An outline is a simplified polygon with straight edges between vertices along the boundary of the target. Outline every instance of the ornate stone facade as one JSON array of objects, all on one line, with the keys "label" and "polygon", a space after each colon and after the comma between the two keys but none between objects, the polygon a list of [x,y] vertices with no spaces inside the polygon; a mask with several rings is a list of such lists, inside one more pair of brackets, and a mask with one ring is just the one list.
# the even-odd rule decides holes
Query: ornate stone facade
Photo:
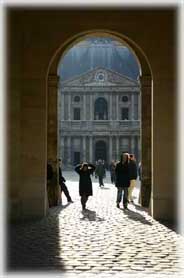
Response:
[{"label": "ornate stone facade", "polygon": [[119,159],[122,152],[127,151],[136,155],[137,161],[141,160],[140,159],[140,89],[139,82],[126,77],[110,70],[103,68],[97,68],[75,78],[62,82],[60,80],[59,89],[59,127],[60,149],[60,156],[62,156],[63,164],[63,168],[69,168],[81,161],[89,161],[94,163],[97,159],[102,158],[108,165],[112,159]]}]

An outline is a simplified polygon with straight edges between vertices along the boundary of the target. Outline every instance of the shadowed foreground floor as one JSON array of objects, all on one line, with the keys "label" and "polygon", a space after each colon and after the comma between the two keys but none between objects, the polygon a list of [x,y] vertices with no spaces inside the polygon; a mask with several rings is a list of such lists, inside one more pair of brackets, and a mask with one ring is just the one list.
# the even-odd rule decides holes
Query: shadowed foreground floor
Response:
[{"label": "shadowed foreground floor", "polygon": [[183,256],[184,251],[179,247],[183,242],[183,238],[170,229],[151,218],[148,214],[137,205],[129,205],[129,211],[116,208],[116,188],[109,183],[105,183],[105,188],[99,188],[96,180],[93,178],[94,196],[90,197],[87,206],[88,210],[84,213],[81,212],[81,206],[78,194],[78,182],[73,176],[67,175],[67,185],[74,201],[73,204],[67,205],[63,196],[63,206],[54,207],[50,209],[48,217],[39,221],[12,225],[9,229],[10,240],[8,246],[8,258],[7,262],[9,271],[18,271],[39,272],[48,271],[52,272],[59,271],[69,275],[88,275],[86,277],[91,277],[89,275],[101,273],[101,277],[124,274],[137,277],[148,277],[148,275],[165,275],[165,277],[183,277],[184,266],[180,263],[180,256]]}]

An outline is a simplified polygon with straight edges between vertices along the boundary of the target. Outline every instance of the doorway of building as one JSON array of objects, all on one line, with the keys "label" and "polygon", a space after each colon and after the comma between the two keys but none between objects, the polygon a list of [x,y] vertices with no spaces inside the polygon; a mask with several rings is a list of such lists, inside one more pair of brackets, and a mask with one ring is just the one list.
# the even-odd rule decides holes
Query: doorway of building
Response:
[{"label": "doorway of building", "polygon": [[81,157],[80,152],[74,152],[74,156],[73,163],[74,166],[80,163],[81,159]]},{"label": "doorway of building", "polygon": [[95,161],[98,161],[99,159],[105,161],[107,161],[107,147],[105,142],[103,141],[97,141],[95,145]]}]

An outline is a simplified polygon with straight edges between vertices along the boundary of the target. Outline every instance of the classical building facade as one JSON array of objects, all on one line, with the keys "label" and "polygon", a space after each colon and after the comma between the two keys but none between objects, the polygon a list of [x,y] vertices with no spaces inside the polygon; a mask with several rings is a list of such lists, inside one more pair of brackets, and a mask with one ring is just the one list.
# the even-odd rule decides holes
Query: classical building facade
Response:
[{"label": "classical building facade", "polygon": [[140,88],[139,81],[137,81],[106,68],[99,67],[83,74],[75,77],[64,82],[60,81],[59,88],[59,137],[60,147],[59,154],[63,161],[63,168],[70,168],[82,161],[88,161],[93,163],[99,159],[103,159],[108,165],[112,159],[119,160],[121,152],[125,152],[134,153],[138,162],[140,159],[140,120],[141,116],[140,103]]}]

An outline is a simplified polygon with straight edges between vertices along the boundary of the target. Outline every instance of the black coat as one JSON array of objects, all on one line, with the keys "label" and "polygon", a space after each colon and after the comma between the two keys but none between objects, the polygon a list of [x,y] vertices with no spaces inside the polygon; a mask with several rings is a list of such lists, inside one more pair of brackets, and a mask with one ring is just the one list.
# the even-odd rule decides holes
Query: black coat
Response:
[{"label": "black coat", "polygon": [[61,186],[64,182],[65,183],[66,180],[65,179],[62,175],[61,167],[59,167],[59,183]]},{"label": "black coat", "polygon": [[126,163],[122,164],[122,162],[118,162],[120,163],[117,163],[115,170],[116,176],[116,187],[129,187],[130,185],[130,180],[129,167],[129,163]]},{"label": "black coat", "polygon": [[95,171],[95,175],[100,177],[104,177],[105,175],[105,167],[102,163],[98,163],[100,164],[97,164]]},{"label": "black coat", "polygon": [[91,196],[93,195],[92,187],[92,183],[90,175],[95,171],[95,166],[91,164],[87,164],[92,168],[85,171],[81,170],[81,164],[80,164],[75,167],[75,171],[79,174],[80,178],[79,179],[79,195],[82,196],[82,195]]},{"label": "black coat", "polygon": [[132,180],[133,179],[137,179],[137,166],[135,161],[131,160],[129,162],[129,167],[130,179]]}]

